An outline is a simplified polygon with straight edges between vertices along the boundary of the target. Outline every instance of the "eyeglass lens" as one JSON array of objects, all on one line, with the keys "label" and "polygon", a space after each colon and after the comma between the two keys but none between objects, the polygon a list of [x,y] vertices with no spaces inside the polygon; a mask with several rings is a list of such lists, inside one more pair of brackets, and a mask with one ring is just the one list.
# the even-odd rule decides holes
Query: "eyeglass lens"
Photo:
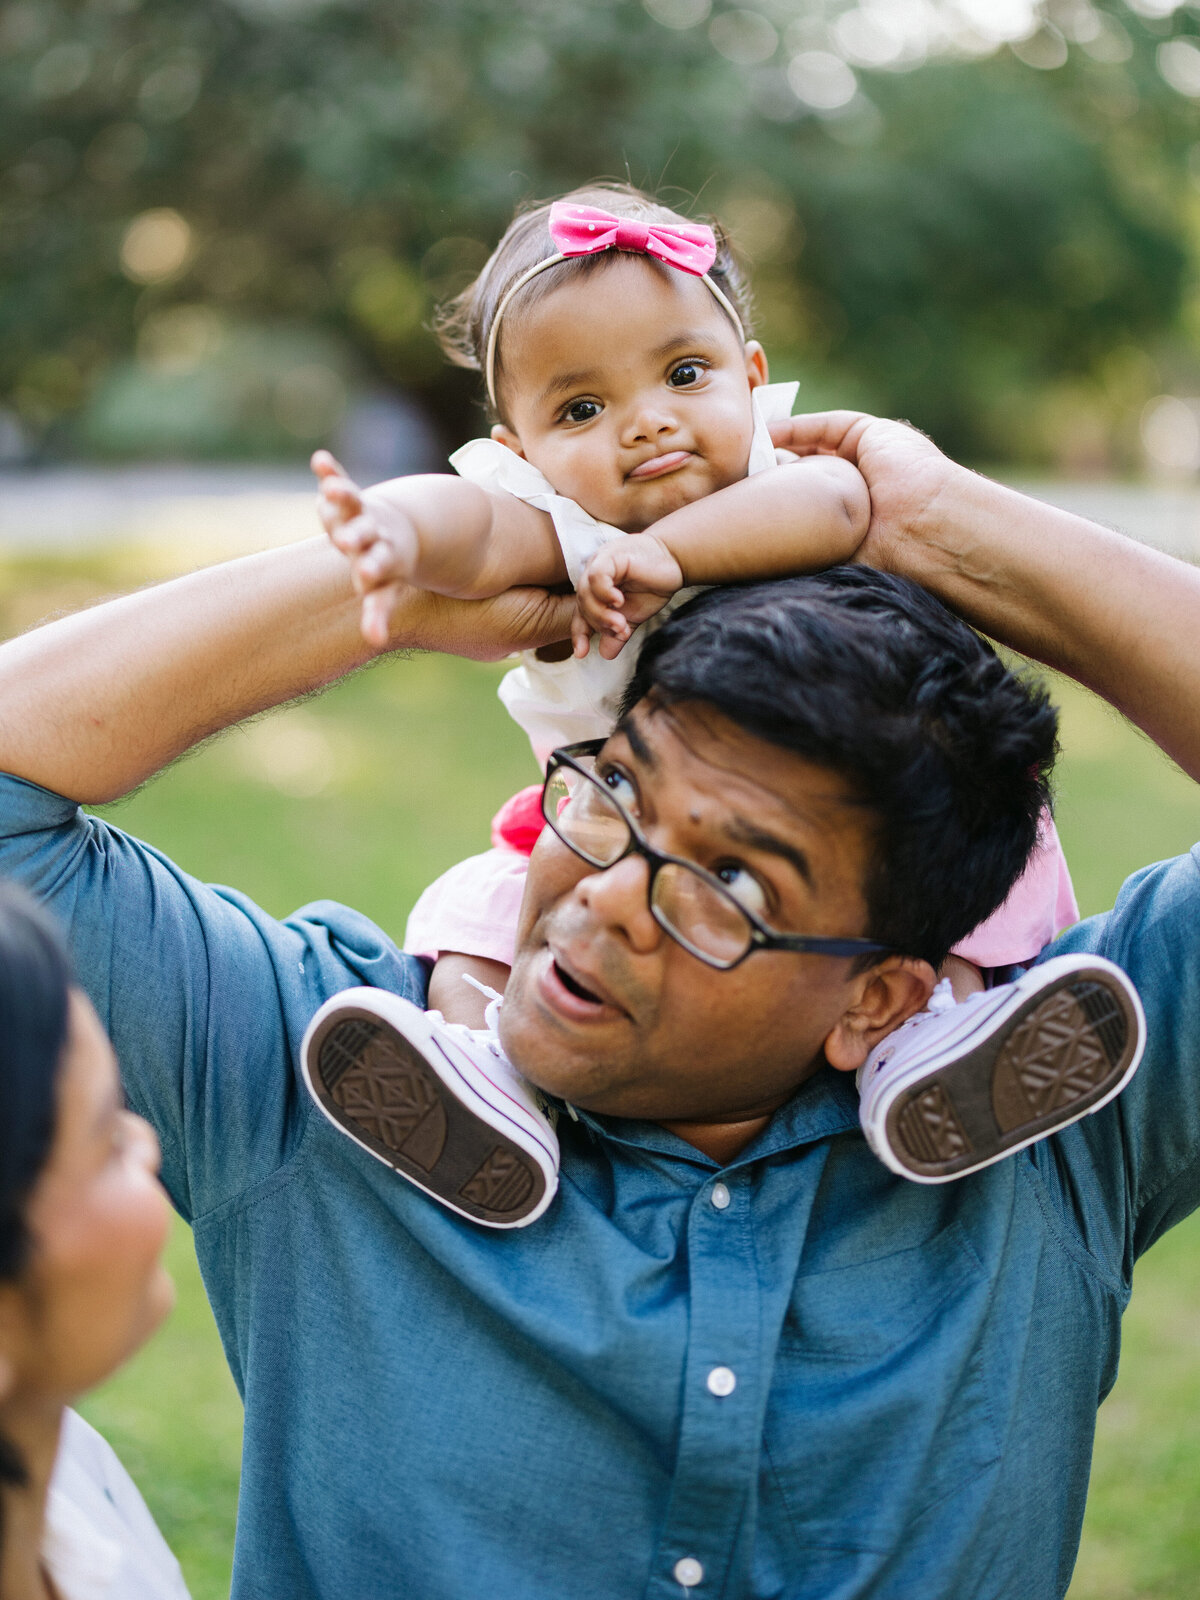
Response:
[{"label": "eyeglass lens", "polygon": [[[656,918],[687,946],[717,962],[733,964],[751,946],[750,924],[733,901],[717,891],[688,866],[668,862],[660,865],[652,885],[651,906]],[[543,797],[543,814],[566,843],[591,864],[602,868],[614,864],[626,852],[631,836],[627,819],[601,786],[568,767],[559,766],[551,776]]]}]

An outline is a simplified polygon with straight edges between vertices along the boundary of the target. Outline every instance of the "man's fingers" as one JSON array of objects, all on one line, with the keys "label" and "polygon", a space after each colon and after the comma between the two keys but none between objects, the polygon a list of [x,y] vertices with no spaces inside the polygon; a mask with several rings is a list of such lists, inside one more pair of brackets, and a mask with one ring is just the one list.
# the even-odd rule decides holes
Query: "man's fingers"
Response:
[{"label": "man's fingers", "polygon": [[475,654],[481,659],[497,659],[519,650],[535,649],[572,638],[572,624],[577,608],[575,594],[557,595],[540,588],[522,587],[511,589],[489,601],[464,603],[479,607],[481,613],[479,634]]},{"label": "man's fingers", "polygon": [[776,447],[801,455],[826,453],[843,455],[852,460],[857,450],[858,437],[867,423],[873,419],[865,414],[848,410],[803,414],[771,423],[770,434]]}]

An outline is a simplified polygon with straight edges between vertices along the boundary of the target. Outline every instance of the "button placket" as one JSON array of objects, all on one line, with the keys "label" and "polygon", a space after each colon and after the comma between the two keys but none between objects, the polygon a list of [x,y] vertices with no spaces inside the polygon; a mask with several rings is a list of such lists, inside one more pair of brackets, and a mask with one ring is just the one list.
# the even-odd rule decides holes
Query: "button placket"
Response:
[{"label": "button placket", "polygon": [[732,1563],[742,1541],[744,1507],[753,1499],[760,1465],[763,1396],[760,1392],[761,1293],[754,1252],[746,1240],[745,1190],[722,1183],[728,1202],[723,1208],[717,1201],[716,1184],[698,1193],[689,1216],[690,1328],[675,1475],[659,1553],[645,1595],[648,1600],[680,1600],[680,1590],[728,1597]]}]

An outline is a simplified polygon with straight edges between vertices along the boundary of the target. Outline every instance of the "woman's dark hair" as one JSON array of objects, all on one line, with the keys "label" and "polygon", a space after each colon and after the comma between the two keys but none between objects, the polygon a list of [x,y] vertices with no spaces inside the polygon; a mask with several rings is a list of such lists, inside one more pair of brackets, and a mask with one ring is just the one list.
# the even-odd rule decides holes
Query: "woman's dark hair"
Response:
[{"label": "woman's dark hair", "polygon": [[[57,1076],[68,1032],[68,999],[73,977],[63,945],[50,919],[23,890],[0,881],[0,1282],[18,1278],[27,1262],[31,1242],[24,1216],[29,1196],[48,1158],[55,1123]],[[0,1482],[23,1482],[26,1473],[10,1443],[0,1435]]]},{"label": "woman's dark hair", "polygon": [[877,838],[864,886],[870,938],[939,966],[951,949],[1002,904],[1033,851],[1057,745],[1057,715],[1041,685],[1017,678],[973,630],[914,583],[860,566],[842,566],[817,574],[763,584],[710,590],[676,612],[644,645],[626,695],[625,714],[647,695],[658,705],[697,701],[711,705],[744,730],[841,775],[874,818]]},{"label": "woman's dark hair", "polygon": [[[559,251],[548,230],[550,202],[538,202],[517,213],[478,276],[463,292],[437,310],[434,326],[445,354],[456,364],[482,373],[493,320],[508,287],[538,262]],[[627,183],[596,180],[558,198],[566,202],[599,207],[613,214],[642,221],[680,224],[701,219],[713,227],[718,253],[708,274],[737,310],[744,339],[752,335],[752,301],[747,283],[725,233],[713,217],[688,218]],[[533,278],[505,313],[502,326],[506,326],[510,316],[524,312],[572,277],[607,269],[621,252],[608,250],[598,254],[568,259],[552,270]],[[504,339],[501,335],[495,357],[497,408],[502,414],[501,388]]]}]

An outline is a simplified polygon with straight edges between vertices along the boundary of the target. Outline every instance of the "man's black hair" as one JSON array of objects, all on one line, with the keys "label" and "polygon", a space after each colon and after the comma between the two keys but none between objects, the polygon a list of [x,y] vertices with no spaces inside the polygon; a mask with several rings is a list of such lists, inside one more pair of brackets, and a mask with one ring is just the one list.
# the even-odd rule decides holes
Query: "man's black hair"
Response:
[{"label": "man's black hair", "polygon": [[998,908],[1025,867],[1035,843],[1057,745],[1057,715],[1043,687],[1013,675],[984,640],[918,585],[862,566],[842,566],[817,574],[749,586],[711,589],[683,607],[646,641],[626,695],[624,713],[649,694],[661,706],[690,701],[708,703],[747,732],[841,775],[877,820],[876,844],[864,887],[870,937],[938,967],[953,946]]}]

